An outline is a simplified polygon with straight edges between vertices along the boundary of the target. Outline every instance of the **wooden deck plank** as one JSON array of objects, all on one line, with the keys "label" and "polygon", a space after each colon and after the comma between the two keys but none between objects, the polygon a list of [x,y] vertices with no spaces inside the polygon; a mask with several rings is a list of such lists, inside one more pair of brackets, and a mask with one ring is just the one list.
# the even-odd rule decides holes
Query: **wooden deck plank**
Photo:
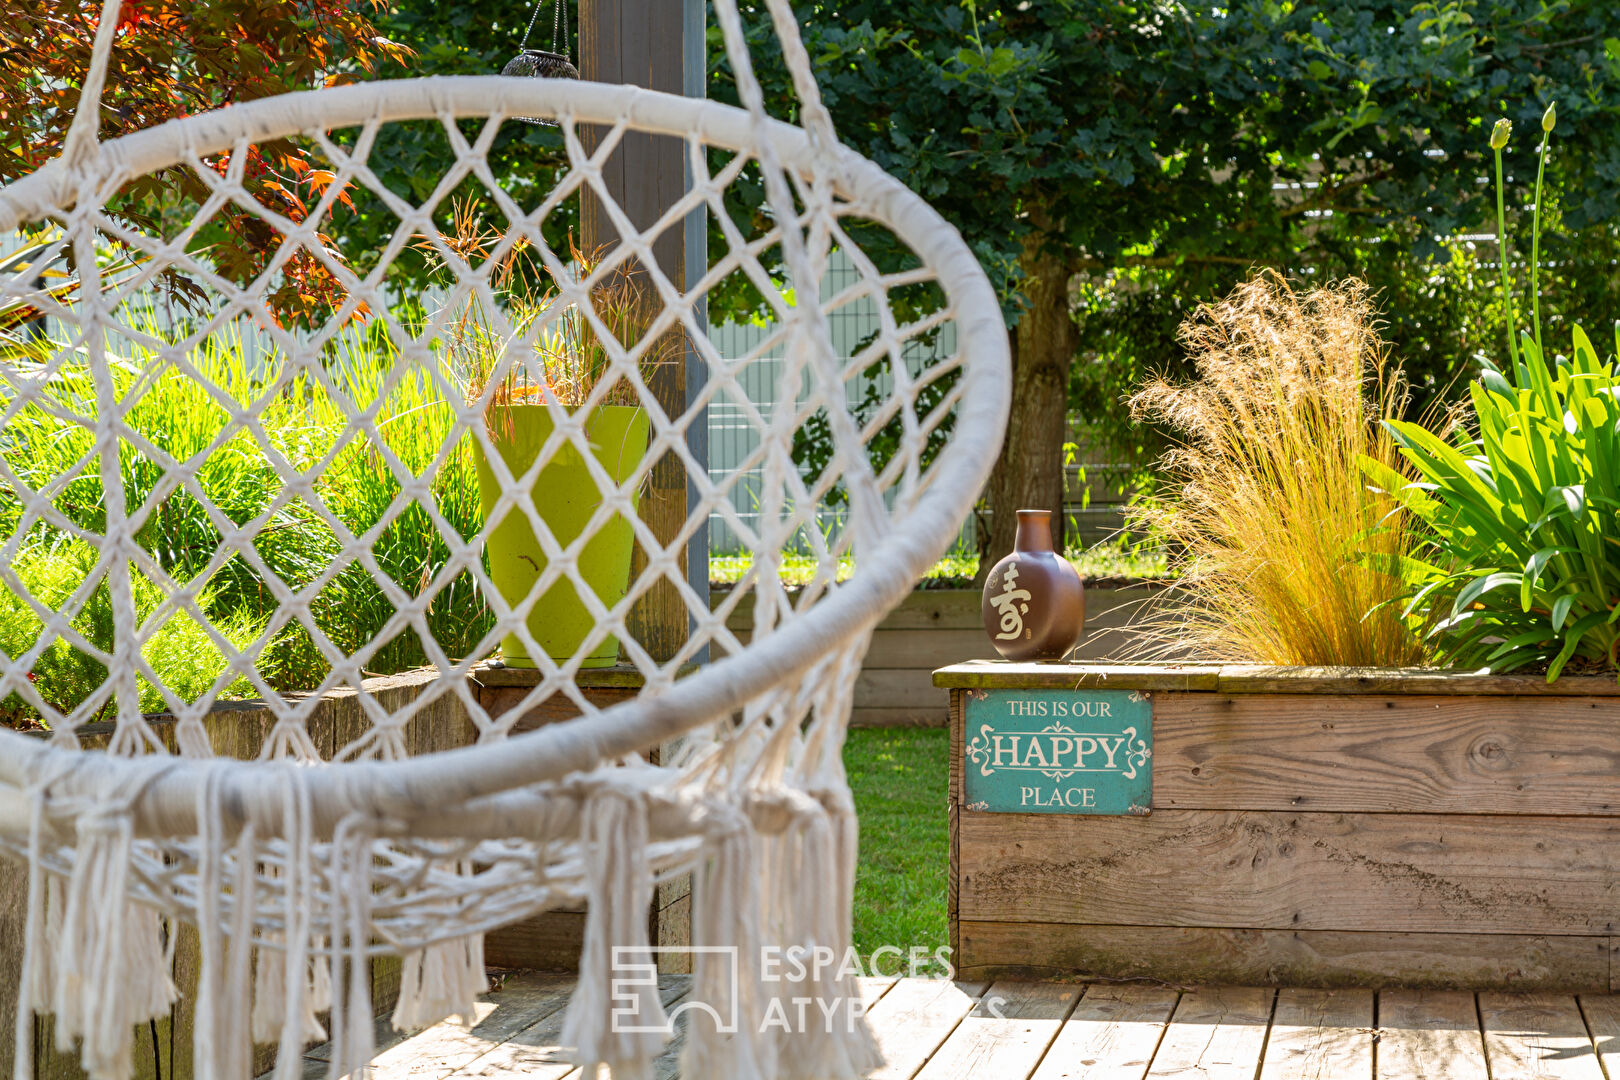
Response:
[{"label": "wooden deck plank", "polygon": [[1262,1058],[1275,992],[1271,988],[1243,987],[1215,987],[1188,991],[1182,996],[1161,1041],[1148,1076],[1178,1080],[1254,1080]]},{"label": "wooden deck plank", "polygon": [[1603,1074],[1575,997],[1548,993],[1526,994],[1480,993],[1479,1006],[1490,1073],[1493,1080],[1602,1080]]},{"label": "wooden deck plank", "polygon": [[1377,1075],[1380,1080],[1487,1080],[1488,1075],[1475,995],[1464,991],[1385,990],[1378,994],[1378,1014]]},{"label": "wooden deck plank", "polygon": [[875,1004],[879,1001],[896,985],[901,981],[897,976],[868,976],[858,978],[857,982],[861,997],[863,1012],[869,1013]]},{"label": "wooden deck plank", "polygon": [[[526,1080],[560,1080],[577,1070],[574,1063],[564,1060],[560,1037],[566,1013],[566,1008],[559,1008],[544,1018],[522,1030],[456,1070],[452,1075],[458,1079],[475,1077],[504,1080],[520,1075]],[[678,1003],[690,986],[690,976],[662,976],[660,980],[660,998],[666,1009]],[[394,1075],[376,1072],[372,1080],[404,1080]]]},{"label": "wooden deck plank", "polygon": [[1579,1001],[1586,1023],[1605,1073],[1611,1080],[1620,1080],[1620,995],[1603,994],[1581,995]]},{"label": "wooden deck plank", "polygon": [[1052,983],[995,982],[918,1074],[918,1080],[957,1080],[963,1076],[989,1080],[1028,1080],[1081,994],[1081,986]]},{"label": "wooden deck plank", "polygon": [[[476,1024],[469,1030],[451,1022],[441,1022],[406,1038],[379,1053],[372,1061],[377,1076],[415,1080],[440,1080],[529,1028],[565,1008],[575,980],[571,975],[523,975],[512,976],[500,991],[479,996]],[[323,1059],[320,1047],[305,1056]]]},{"label": "wooden deck plank", "polygon": [[[870,977],[859,982],[864,1007],[886,1062],[873,1080],[1156,1080],[1428,1080],[1596,1080],[1620,1076],[1620,994],[1480,993],[1458,991],[1388,990],[1375,995],[1372,991],[1221,986],[1188,990],[1146,985],[1079,985],[1002,981],[992,984]],[[561,1033],[572,976],[517,975],[501,991],[482,997],[473,1030],[438,1024],[380,1053],[374,1061],[374,1080],[583,1080],[578,1067],[562,1058]],[[655,1080],[678,1080],[685,1035],[684,1013],[673,1038],[654,1066]],[[667,1010],[677,1008],[691,982],[687,976],[664,976],[660,994]],[[305,1060],[307,1078],[325,1076],[319,1046]]]},{"label": "wooden deck plank", "polygon": [[[676,1017],[674,1031],[664,1049],[653,1063],[653,1080],[677,1080],[680,1074],[680,1061],[684,1048],[691,1011],[686,1011]],[[583,1069],[576,1069],[566,1075],[565,1080],[585,1080]],[[678,1007],[684,996],[680,999],[665,1004],[669,1007]],[[611,1072],[604,1072],[600,1075],[607,1080],[611,1080]],[[523,1074],[526,1080],[529,1074]]]},{"label": "wooden deck plank", "polygon": [[[679,1080],[681,1056],[684,1051],[691,1011],[681,1013],[676,1019],[674,1032],[662,1053],[654,1060],[653,1067],[654,1080]],[[573,1074],[571,1080],[584,1080],[583,1072]]]},{"label": "wooden deck plank", "polygon": [[1035,1074],[1033,1080],[1143,1080],[1179,998],[1177,990],[1149,985],[1095,985],[1088,987],[1078,1004],[1061,1028]]},{"label": "wooden deck plank", "polygon": [[[653,1062],[653,1080],[677,1080],[680,1076],[681,1059],[689,1029],[688,1019],[692,1016],[692,1011],[683,1011],[676,1017],[675,1030],[664,1050]],[[863,1006],[868,1009],[899,981],[894,977],[867,977],[858,980]],[[583,1070],[576,1070],[567,1075],[563,1080],[584,1080]],[[670,1008],[678,1008],[682,999],[665,1004]]]},{"label": "wooden deck plank", "polygon": [[1339,990],[1284,988],[1279,990],[1259,1080],[1317,1080],[1328,1076],[1336,1080],[1373,1080],[1374,996],[1371,990]]},{"label": "wooden deck plank", "polygon": [[868,1021],[886,1064],[872,1074],[871,1080],[910,1080],[980,999],[986,987],[986,983],[907,978],[901,980],[880,999],[868,1014]]}]

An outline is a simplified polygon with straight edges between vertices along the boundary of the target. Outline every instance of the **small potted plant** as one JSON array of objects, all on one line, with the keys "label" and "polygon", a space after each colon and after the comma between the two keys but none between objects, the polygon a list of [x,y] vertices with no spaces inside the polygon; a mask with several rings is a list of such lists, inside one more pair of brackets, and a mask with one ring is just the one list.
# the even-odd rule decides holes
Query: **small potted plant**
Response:
[{"label": "small potted plant", "polygon": [[[476,300],[470,300],[452,328],[448,351],[470,401],[485,400],[485,432],[513,477],[524,477],[552,437],[560,418],[584,408],[583,427],[591,456],[616,486],[627,483],[646,458],[650,425],[634,386],[610,371],[609,353],[582,310],[575,304],[560,307],[556,289],[526,292],[516,267],[521,250],[516,248],[495,279],[502,289],[504,314],[513,331],[507,338],[495,333]],[[535,476],[528,498],[560,548],[569,549],[590,526],[604,498],[584,454],[572,441],[563,441]],[[491,582],[509,605],[527,600],[550,561],[522,505],[509,508],[484,535]],[[596,619],[569,576],[552,583],[529,609],[526,624],[532,640],[556,663],[573,658],[596,629]],[[633,523],[621,512],[598,524],[574,555],[579,579],[609,609],[626,594],[634,545]],[[628,346],[636,341],[647,321],[636,272],[626,261],[591,289],[591,307],[615,339]],[[502,488],[482,441],[473,444],[484,522],[494,517]],[[609,633],[594,643],[580,667],[612,667],[618,658],[618,639]],[[536,667],[536,659],[517,633],[504,637],[500,654],[509,667]],[[641,358],[643,372],[669,360],[679,347],[679,335],[670,334]],[[593,273],[606,252],[585,252],[572,245],[572,272],[583,280]],[[457,240],[465,249],[469,237],[487,242],[464,207],[457,207]],[[508,356],[511,349],[530,349],[532,354]],[[608,378],[613,383],[599,394],[598,387]]]}]

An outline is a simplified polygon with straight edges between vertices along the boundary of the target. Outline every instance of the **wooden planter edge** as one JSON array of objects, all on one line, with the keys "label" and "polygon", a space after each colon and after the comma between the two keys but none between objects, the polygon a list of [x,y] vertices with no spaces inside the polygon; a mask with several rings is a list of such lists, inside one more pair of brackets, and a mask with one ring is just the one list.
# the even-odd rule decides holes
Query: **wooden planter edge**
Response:
[{"label": "wooden planter edge", "polygon": [[[1064,975],[1164,981],[1583,992],[1620,990],[1620,922],[1611,914],[1612,894],[1620,888],[1620,774],[1620,688],[1609,678],[1545,679],[1446,672],[1150,664],[1098,665],[973,662],[936,671],[935,684],[951,690],[948,924],[958,971],[969,978]],[[1135,689],[1152,698],[1155,713],[1153,797],[1146,815],[1105,817],[982,812],[963,805],[964,700],[980,689]]]},{"label": "wooden planter edge", "polygon": [[1374,694],[1586,696],[1620,697],[1620,680],[1605,676],[1569,676],[1549,684],[1542,675],[1508,675],[1418,668],[1295,667],[1206,663],[1137,663],[1115,664],[1019,663],[977,659],[939,669],[934,674],[934,686],[951,689],[1094,689],[1203,691],[1227,694]]}]

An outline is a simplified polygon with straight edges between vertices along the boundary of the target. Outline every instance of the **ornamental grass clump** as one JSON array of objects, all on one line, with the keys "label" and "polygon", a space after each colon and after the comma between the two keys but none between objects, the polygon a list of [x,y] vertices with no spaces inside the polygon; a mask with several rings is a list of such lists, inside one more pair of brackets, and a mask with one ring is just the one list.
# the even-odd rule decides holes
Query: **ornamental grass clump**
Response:
[{"label": "ornamental grass clump", "polygon": [[[1367,474],[1398,494],[1423,529],[1423,557],[1412,561],[1414,589],[1405,609],[1430,623],[1433,643],[1445,663],[1501,671],[1545,666],[1549,683],[1575,662],[1588,670],[1620,671],[1620,361],[1603,358],[1580,327],[1573,328],[1571,355],[1548,356],[1542,345],[1538,296],[1533,305],[1532,328],[1516,340],[1502,198],[1501,158],[1510,132],[1506,119],[1494,128],[1490,145],[1495,152],[1504,297],[1508,318],[1506,366],[1487,363],[1470,388],[1473,422],[1449,436],[1391,419],[1388,426],[1420,479],[1397,484],[1380,463],[1368,463]],[[1538,169],[1531,265],[1531,295],[1537,295],[1542,172]],[[1550,105],[1543,118],[1540,164],[1543,169],[1556,114]]]},{"label": "ornamental grass clump", "polygon": [[[529,241],[520,238],[498,260],[489,277],[504,318],[495,319],[476,294],[469,294],[454,311],[440,311],[437,317],[446,329],[441,343],[449,376],[460,384],[469,402],[483,398],[493,380],[496,384],[488,399],[492,430],[510,419],[501,415],[502,406],[543,403],[548,393],[567,410],[593,404],[638,406],[641,402],[635,386],[612,372],[609,350],[580,306],[563,300],[556,284],[539,288],[533,282],[552,273],[538,265]],[[656,310],[650,300],[651,286],[633,259],[621,259],[590,288],[590,305],[600,325],[626,350],[632,349]],[[450,231],[419,240],[415,246],[429,254],[431,264],[441,272],[447,269],[440,245],[472,264],[497,256],[504,233],[485,225],[476,202],[460,199],[454,203]],[[680,359],[685,340],[677,329],[645,345],[636,366],[644,379],[652,378],[656,369]],[[603,263],[614,257],[611,247],[581,248],[570,235],[567,274],[581,281],[589,280]]]},{"label": "ornamental grass clump", "polygon": [[1398,458],[1392,437],[1379,421],[1396,417],[1407,402],[1403,383],[1387,364],[1367,286],[1355,280],[1298,294],[1277,273],[1264,272],[1190,318],[1180,330],[1199,377],[1189,384],[1155,381],[1130,400],[1136,418],[1164,423],[1182,436],[1163,461],[1171,493],[1143,505],[1134,524],[1157,531],[1176,555],[1189,604],[1177,625],[1156,630],[1164,650],[1191,648],[1204,658],[1288,665],[1406,666],[1423,662],[1425,649],[1390,601],[1404,592],[1399,568],[1411,542],[1390,514],[1397,504],[1391,496],[1368,487],[1357,465],[1365,457],[1394,468]]}]

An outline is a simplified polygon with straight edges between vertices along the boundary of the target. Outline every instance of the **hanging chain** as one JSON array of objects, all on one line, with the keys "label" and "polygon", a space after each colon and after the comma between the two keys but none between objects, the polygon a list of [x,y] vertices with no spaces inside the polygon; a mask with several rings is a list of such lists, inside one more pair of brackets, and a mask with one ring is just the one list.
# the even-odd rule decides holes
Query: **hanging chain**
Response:
[{"label": "hanging chain", "polygon": [[534,0],[531,17],[520,44],[520,53],[526,49],[526,45],[538,15],[542,0]]},{"label": "hanging chain", "polygon": [[[566,9],[566,0],[554,0],[554,10],[552,52],[571,60],[571,49],[568,42],[568,25]],[[525,50],[544,0],[534,0],[531,16],[520,44],[520,52]]]}]

